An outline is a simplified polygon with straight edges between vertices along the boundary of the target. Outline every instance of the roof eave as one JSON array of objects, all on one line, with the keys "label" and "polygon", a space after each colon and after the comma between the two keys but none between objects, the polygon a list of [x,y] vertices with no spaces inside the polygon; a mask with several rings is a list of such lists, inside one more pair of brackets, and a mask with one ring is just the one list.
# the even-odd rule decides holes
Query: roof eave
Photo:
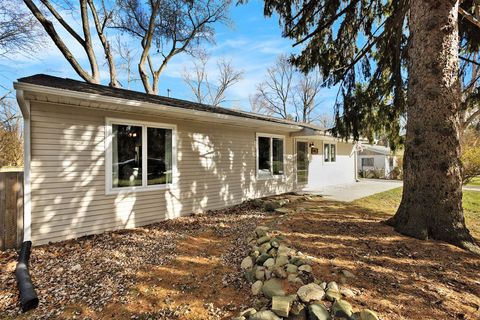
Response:
[{"label": "roof eave", "polygon": [[181,117],[186,115],[190,116],[194,115],[202,118],[206,121],[217,122],[243,123],[254,124],[276,128],[291,132],[302,130],[302,126],[277,122],[223,114],[204,111],[187,109],[159,104],[129,99],[112,97],[98,94],[81,92],[77,91],[51,87],[21,82],[14,82],[14,89],[40,94],[44,94],[62,97],[74,98],[99,103],[103,103],[109,105],[113,105],[136,108],[136,112],[141,108],[152,111],[162,112]]}]

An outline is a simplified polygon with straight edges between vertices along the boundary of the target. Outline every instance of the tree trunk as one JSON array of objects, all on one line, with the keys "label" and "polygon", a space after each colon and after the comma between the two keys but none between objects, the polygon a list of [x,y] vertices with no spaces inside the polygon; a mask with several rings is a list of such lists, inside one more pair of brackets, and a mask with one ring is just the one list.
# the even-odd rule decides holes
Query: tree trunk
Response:
[{"label": "tree trunk", "polygon": [[409,25],[411,40],[408,56],[409,79],[404,170],[404,189],[401,204],[396,214],[387,222],[401,233],[420,239],[432,238],[445,241],[470,250],[480,252],[466,226],[462,206],[462,188],[460,154],[460,130],[459,111],[461,94],[458,76],[459,67],[458,58],[459,43],[458,34],[458,0],[424,0],[411,2]]}]

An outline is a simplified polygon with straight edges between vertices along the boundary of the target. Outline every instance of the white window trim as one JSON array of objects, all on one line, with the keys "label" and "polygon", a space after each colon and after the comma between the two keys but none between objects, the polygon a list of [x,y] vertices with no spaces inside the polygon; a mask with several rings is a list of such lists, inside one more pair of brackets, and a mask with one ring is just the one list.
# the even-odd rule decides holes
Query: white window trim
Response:
[{"label": "white window trim", "polygon": [[[144,192],[169,189],[177,184],[177,126],[172,124],[124,119],[114,118],[105,118],[105,159],[105,194],[107,195],[128,193],[135,192]],[[113,188],[112,183],[112,124],[139,126],[142,126],[142,186]],[[168,129],[172,130],[172,183],[167,184],[147,186],[147,170],[143,170],[143,168],[147,168],[147,150],[147,127],[155,128]]]},{"label": "white window trim", "polygon": [[[285,147],[286,145],[285,140],[285,136],[276,134],[264,133],[256,133],[255,141],[256,147],[256,176],[257,180],[283,179],[284,179],[285,175],[285,169],[286,151]],[[271,166],[270,171],[270,175],[259,175],[259,146],[258,141],[259,137],[265,137],[271,139],[270,148],[270,160]],[[283,174],[273,175],[273,143],[272,138],[277,138],[282,139],[283,143]]]},{"label": "white window trim", "polygon": [[[322,156],[322,160],[324,164],[333,164],[337,162],[338,149],[337,142],[323,142]],[[325,145],[328,145],[326,144],[331,145],[335,145],[335,161],[325,161]],[[330,149],[329,147],[329,151],[330,153]]]},{"label": "white window trim", "polygon": [[[294,139],[295,156],[294,160],[295,170],[295,181],[298,185],[298,175],[297,164],[298,166],[297,159],[298,150],[297,147],[297,142],[303,142],[307,143],[307,158],[310,164],[311,158],[311,149],[310,145],[311,141],[305,139],[299,138],[301,139]],[[310,171],[309,166],[306,171],[307,171],[307,174]],[[307,182],[304,182],[304,184],[308,184],[308,175],[307,177]]]}]

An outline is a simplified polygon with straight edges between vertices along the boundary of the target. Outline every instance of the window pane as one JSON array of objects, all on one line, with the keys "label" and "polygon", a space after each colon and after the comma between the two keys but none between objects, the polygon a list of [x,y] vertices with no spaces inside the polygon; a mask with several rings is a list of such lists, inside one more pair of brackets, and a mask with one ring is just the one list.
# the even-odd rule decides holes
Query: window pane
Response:
[{"label": "window pane", "polygon": [[151,185],[168,184],[172,182],[172,130],[169,129],[153,128],[148,127],[147,130],[147,184]]},{"label": "window pane", "polygon": [[273,174],[276,175],[283,175],[284,171],[283,158],[283,139],[275,138],[272,139],[273,143],[272,147],[273,153]]},{"label": "window pane", "polygon": [[261,175],[270,175],[271,173],[270,156],[270,143],[271,139],[267,137],[258,137],[258,170],[259,170],[258,174]]},{"label": "window pane", "polygon": [[336,160],[336,146],[335,144],[331,144],[330,147],[330,152],[331,162],[335,162]]},{"label": "window pane", "polygon": [[329,144],[325,144],[324,147],[324,160],[325,162],[329,162],[330,160],[330,151]]},{"label": "window pane", "polygon": [[368,166],[373,167],[374,165],[374,158],[362,158],[362,166]]},{"label": "window pane", "polygon": [[138,126],[120,125],[112,124],[112,188],[122,187],[141,186],[142,184],[142,127]]}]

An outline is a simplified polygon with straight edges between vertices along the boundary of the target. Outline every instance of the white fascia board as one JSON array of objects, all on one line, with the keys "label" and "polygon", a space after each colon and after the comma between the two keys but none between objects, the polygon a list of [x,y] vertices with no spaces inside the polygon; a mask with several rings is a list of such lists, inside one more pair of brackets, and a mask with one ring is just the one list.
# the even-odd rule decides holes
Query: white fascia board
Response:
[{"label": "white fascia board", "polygon": [[30,92],[78,99],[91,101],[97,103],[102,103],[126,107],[134,107],[136,112],[142,111],[140,109],[149,110],[155,112],[161,111],[170,115],[180,117],[191,116],[193,115],[211,122],[219,122],[239,124],[250,125],[254,124],[259,126],[270,127],[288,131],[300,131],[303,127],[291,124],[286,124],[264,120],[252,119],[239,116],[221,114],[217,113],[195,110],[169,106],[147,102],[105,96],[103,95],[87,93],[38,85],[14,82],[14,88],[17,90],[22,90],[26,92]]}]

